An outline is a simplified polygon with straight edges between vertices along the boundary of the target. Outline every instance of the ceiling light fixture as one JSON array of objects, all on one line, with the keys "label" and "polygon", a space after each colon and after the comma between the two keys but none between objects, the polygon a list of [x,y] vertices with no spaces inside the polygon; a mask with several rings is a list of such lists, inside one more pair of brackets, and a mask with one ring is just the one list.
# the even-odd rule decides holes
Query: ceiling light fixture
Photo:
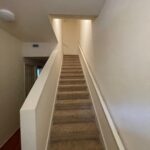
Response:
[{"label": "ceiling light fixture", "polygon": [[12,12],[6,9],[0,9],[0,19],[2,19],[4,21],[11,22],[15,20],[15,14]]}]

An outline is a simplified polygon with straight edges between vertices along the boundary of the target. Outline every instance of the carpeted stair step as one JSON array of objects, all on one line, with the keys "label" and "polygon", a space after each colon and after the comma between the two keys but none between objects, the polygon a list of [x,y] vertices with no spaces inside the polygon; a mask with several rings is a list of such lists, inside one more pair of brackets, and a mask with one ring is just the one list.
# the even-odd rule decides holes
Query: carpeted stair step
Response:
[{"label": "carpeted stair step", "polygon": [[63,61],[63,65],[74,64],[82,65],[81,64],[79,59],[75,61],[71,60],[65,60]]},{"label": "carpeted stair step", "polygon": [[63,66],[80,66],[82,65],[78,62],[79,63],[69,62],[67,63],[63,63]]},{"label": "carpeted stair step", "polygon": [[96,124],[92,122],[87,122],[83,123],[74,123],[60,124],[62,125],[58,124],[53,124],[51,134],[51,141],[56,141],[73,140],[93,139],[97,139],[99,138],[99,134]]},{"label": "carpeted stair step", "polygon": [[79,56],[77,55],[70,55],[66,54],[68,55],[64,55],[64,58],[68,57],[66,58],[70,57],[68,58],[72,57],[76,57],[79,58]]},{"label": "carpeted stair step", "polygon": [[89,92],[87,91],[74,91],[72,92],[58,92],[57,96],[57,100],[61,100],[74,99],[89,99]]},{"label": "carpeted stair step", "polygon": [[64,60],[69,59],[79,59],[79,57],[65,57],[63,58]]},{"label": "carpeted stair step", "polygon": [[55,124],[62,123],[71,123],[86,122],[90,122],[95,121],[95,117],[92,109],[82,109],[84,110],[80,109],[82,110],[76,109],[78,110],[74,109],[76,110],[56,110],[54,113],[53,123]]},{"label": "carpeted stair step", "polygon": [[80,62],[80,59],[78,58],[64,58],[63,61],[63,63],[68,62]]},{"label": "carpeted stair step", "polygon": [[68,99],[70,100],[60,100],[56,101],[55,109],[58,110],[60,110],[69,109],[67,110],[71,109],[69,110],[74,109],[86,109],[91,108],[92,102],[91,104],[91,100],[87,99],[80,99],[72,100]]},{"label": "carpeted stair step", "polygon": [[59,84],[57,93],[57,97],[55,105],[55,110],[53,116],[53,122],[51,130],[50,145],[50,150],[104,150],[100,141],[99,136],[99,131],[96,125],[96,120],[94,110],[93,112],[92,102],[90,99],[90,95],[83,72],[79,57],[78,55],[64,55],[62,67]]},{"label": "carpeted stair step", "polygon": [[60,85],[65,85],[72,84],[70,85],[75,84],[85,84],[86,83],[85,79],[60,79],[60,83],[59,81]]},{"label": "carpeted stair step", "polygon": [[83,73],[82,69],[75,70],[71,69],[73,70],[69,69],[71,70],[63,70],[61,71],[62,75],[64,73],[69,73],[76,74]]},{"label": "carpeted stair step", "polygon": [[58,91],[62,92],[60,91],[85,91],[86,90],[87,92],[87,88],[86,84],[78,84],[76,85],[59,85],[58,90]]},{"label": "carpeted stair step", "polygon": [[99,140],[100,139],[97,139],[93,140],[78,140],[70,141],[66,141],[52,142],[51,145],[51,149],[54,150],[104,150],[102,145]]},{"label": "carpeted stair step", "polygon": [[63,58],[64,60],[69,59],[79,59],[79,57],[65,57]]},{"label": "carpeted stair step", "polygon": [[74,74],[76,75],[68,74],[61,74],[60,78],[63,79],[84,79],[84,75],[82,74]]},{"label": "carpeted stair step", "polygon": [[75,76],[84,75],[83,72],[75,73],[67,72],[65,73],[61,73],[61,76]]},{"label": "carpeted stair step", "polygon": [[82,66],[62,66],[62,70],[78,70],[79,69],[80,71],[81,67]]}]

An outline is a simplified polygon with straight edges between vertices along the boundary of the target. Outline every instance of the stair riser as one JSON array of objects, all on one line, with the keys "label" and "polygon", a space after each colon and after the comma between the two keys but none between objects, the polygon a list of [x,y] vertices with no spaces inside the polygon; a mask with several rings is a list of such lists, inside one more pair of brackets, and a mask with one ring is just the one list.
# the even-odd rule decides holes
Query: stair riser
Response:
[{"label": "stair riser", "polygon": [[65,62],[80,62],[79,58],[66,58],[62,61]]},{"label": "stair riser", "polygon": [[79,59],[79,57],[63,57],[64,61],[66,59]]},{"label": "stair riser", "polygon": [[80,62],[78,61],[66,61],[64,62],[63,62],[62,66],[69,66],[67,65],[74,66],[81,66]]},{"label": "stair riser", "polygon": [[60,76],[61,79],[84,79],[84,76],[83,75],[79,76],[70,76],[64,75],[66,76]]},{"label": "stair riser", "polygon": [[59,137],[60,136],[52,136],[51,138],[52,142],[60,141],[73,140],[97,140],[99,137],[96,131],[95,133],[91,132],[93,133],[81,133],[67,134]]},{"label": "stair riser", "polygon": [[64,58],[63,63],[69,63],[67,62],[72,63],[80,63],[80,60],[78,59],[65,59]]},{"label": "stair riser", "polygon": [[79,57],[66,57],[64,58],[62,59],[64,60],[79,60]]},{"label": "stair riser", "polygon": [[78,62],[79,63],[70,62],[72,63],[67,62],[69,63],[63,63],[63,66],[80,66],[82,65]]},{"label": "stair riser", "polygon": [[73,66],[75,67],[70,66],[72,67],[62,67],[62,70],[82,70],[82,68],[80,67]]},{"label": "stair riser", "polygon": [[55,142],[51,143],[51,146],[52,150],[104,150],[103,146],[99,141],[99,140],[78,140],[74,141],[65,141]]},{"label": "stair riser", "polygon": [[62,65],[62,68],[67,67],[73,68],[76,67],[80,67],[81,69],[81,65],[67,64],[69,65]]},{"label": "stair riser", "polygon": [[64,87],[66,86],[62,86],[58,88],[58,91],[86,91],[87,90],[87,86],[68,86]]},{"label": "stair riser", "polygon": [[61,73],[64,74],[80,74],[84,72],[80,69],[81,70],[62,70]]},{"label": "stair riser", "polygon": [[72,99],[89,99],[89,93],[88,92],[86,93],[74,93],[62,94],[62,93],[57,95],[57,99],[59,100]]},{"label": "stair riser", "polygon": [[56,110],[71,110],[74,109],[72,110],[81,109],[89,109],[93,106],[90,104],[85,105],[81,104],[82,105],[56,105],[55,109],[56,107]]},{"label": "stair riser", "polygon": [[85,80],[81,80],[75,81],[77,80],[64,81],[66,80],[60,80],[60,85],[64,85],[77,84],[85,84],[87,82]]},{"label": "stair riser", "polygon": [[61,76],[84,76],[84,74],[82,73],[75,73],[77,74],[73,73],[61,73]]},{"label": "stair riser", "polygon": [[54,116],[54,123],[53,121],[54,124],[65,123],[73,123],[86,122],[93,122],[94,120],[94,116],[83,117],[81,116],[76,118],[70,117],[58,117]]},{"label": "stair riser", "polygon": [[64,59],[63,64],[69,64],[67,63],[74,64],[80,64],[80,61],[78,60],[65,60]]},{"label": "stair riser", "polygon": [[79,56],[77,55],[65,55],[62,57],[66,58],[70,57],[68,58],[72,57],[79,58]]},{"label": "stair riser", "polygon": [[79,55],[64,55],[63,58],[79,58]]}]

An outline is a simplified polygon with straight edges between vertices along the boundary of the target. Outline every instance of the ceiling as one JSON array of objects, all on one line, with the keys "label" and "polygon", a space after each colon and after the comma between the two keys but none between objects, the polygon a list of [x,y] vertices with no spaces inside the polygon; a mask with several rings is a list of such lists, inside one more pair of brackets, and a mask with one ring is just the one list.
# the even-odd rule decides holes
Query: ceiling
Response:
[{"label": "ceiling", "polygon": [[11,23],[7,22],[7,23],[0,20],[0,28],[2,28],[6,30],[10,33],[22,40],[26,42],[48,42],[54,37],[51,37],[53,31],[48,18],[48,15],[52,14],[57,15],[61,15],[82,16],[97,16],[99,13],[104,0],[0,0],[0,9],[3,8],[8,9],[15,13],[16,17],[16,21]]}]

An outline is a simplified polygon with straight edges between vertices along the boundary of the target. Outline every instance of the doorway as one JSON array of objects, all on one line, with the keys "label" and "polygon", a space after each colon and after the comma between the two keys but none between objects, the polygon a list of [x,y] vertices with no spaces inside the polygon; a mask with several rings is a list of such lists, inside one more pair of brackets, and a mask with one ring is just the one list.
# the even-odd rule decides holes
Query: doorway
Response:
[{"label": "doorway", "polygon": [[44,66],[48,59],[48,57],[26,57],[24,58],[25,66],[25,96],[26,98],[29,93],[35,82],[40,75],[41,72]]}]

